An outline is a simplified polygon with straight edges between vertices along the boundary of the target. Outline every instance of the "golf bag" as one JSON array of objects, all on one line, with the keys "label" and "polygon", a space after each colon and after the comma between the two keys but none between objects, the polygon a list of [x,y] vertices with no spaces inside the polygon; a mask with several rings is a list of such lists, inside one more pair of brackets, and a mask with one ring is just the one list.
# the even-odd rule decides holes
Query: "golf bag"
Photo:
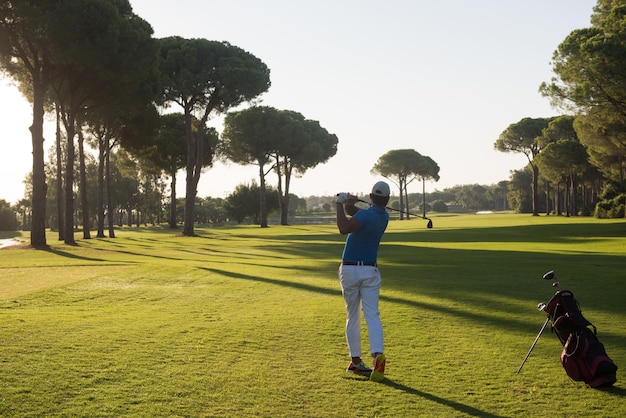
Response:
[{"label": "golf bag", "polygon": [[588,387],[593,388],[604,385],[611,385],[615,383],[617,366],[608,356],[603,345],[596,336],[596,327],[584,317],[574,296],[569,290],[558,290],[545,307],[545,311],[551,323],[552,331],[556,334],[563,346],[563,350],[560,357],[562,366],[569,377],[576,381],[584,381]]}]

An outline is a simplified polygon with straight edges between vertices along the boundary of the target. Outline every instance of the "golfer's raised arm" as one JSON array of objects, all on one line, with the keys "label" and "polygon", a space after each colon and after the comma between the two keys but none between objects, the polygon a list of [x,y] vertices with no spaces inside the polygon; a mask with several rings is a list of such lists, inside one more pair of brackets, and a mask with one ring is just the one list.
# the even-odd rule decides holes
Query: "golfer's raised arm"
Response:
[{"label": "golfer's raised arm", "polygon": [[[355,196],[352,196],[347,193],[340,193],[337,195],[336,206],[336,213],[337,211],[336,220],[338,229],[341,234],[346,234],[360,230],[360,224],[356,218],[347,218],[346,211],[351,215],[353,215],[359,210],[354,205],[357,201]],[[346,204],[346,208],[344,210],[344,203]]]}]

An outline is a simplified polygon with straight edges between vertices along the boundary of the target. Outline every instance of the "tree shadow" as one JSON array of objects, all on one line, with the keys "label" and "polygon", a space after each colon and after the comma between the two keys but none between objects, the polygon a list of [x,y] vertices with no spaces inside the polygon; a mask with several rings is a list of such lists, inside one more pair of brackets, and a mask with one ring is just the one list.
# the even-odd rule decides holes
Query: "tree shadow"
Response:
[{"label": "tree shadow", "polygon": [[87,261],[102,262],[107,261],[105,262],[110,262],[110,260],[107,260],[102,258],[98,258],[82,256],[68,252],[56,249],[50,248],[49,246],[49,248],[44,251],[46,251],[59,256],[67,258],[76,259]]},{"label": "tree shadow", "polygon": [[[587,237],[586,241],[591,243],[601,238],[622,237],[626,234],[626,223],[603,223],[591,219],[588,223],[566,224],[521,225],[509,226],[496,226],[476,228],[466,228],[442,229],[427,233],[417,232],[421,242],[429,243],[456,242],[483,242],[487,236],[490,242],[526,242],[567,243],[576,242],[579,237]],[[403,231],[386,231],[384,240],[404,240],[406,236],[415,236],[416,231],[410,230]]]},{"label": "tree shadow", "polygon": [[402,391],[410,395],[420,397],[432,402],[442,405],[471,416],[482,417],[500,418],[502,416],[490,413],[476,408],[469,405],[458,402],[448,399],[442,398],[433,394],[421,391],[407,386],[389,379],[390,378],[386,378],[380,383],[394,389]]},{"label": "tree shadow", "polygon": [[240,273],[236,273],[229,271],[206,267],[198,267],[198,269],[204,270],[213,273],[237,279],[261,282],[281,286],[285,286],[301,290],[323,294],[341,296],[341,291],[337,289],[331,289],[318,286],[314,286],[301,283],[293,282],[282,280],[266,278],[257,276],[253,276]]},{"label": "tree shadow", "polygon": [[[498,329],[505,328],[516,330],[522,332],[528,331],[529,327],[528,323],[522,318],[516,318],[512,316],[503,317],[492,314],[491,310],[486,310],[479,312],[472,312],[462,308],[456,308],[444,306],[439,304],[413,300],[399,297],[386,295],[382,294],[379,301],[408,306],[427,311],[431,311],[446,315],[452,316],[482,324],[488,324]],[[245,274],[216,268],[206,267],[197,267],[198,269],[221,275],[235,279],[260,282],[278,286],[283,286],[305,291],[321,294],[337,296],[341,297],[341,290],[338,288],[330,288],[302,283]],[[620,345],[626,344],[626,338],[619,334],[604,329],[602,333],[603,338],[611,338],[615,344]],[[532,328],[533,332],[536,328]],[[542,319],[541,315],[538,318]],[[541,321],[537,323],[540,325]]]},{"label": "tree shadow", "polygon": [[[442,398],[432,394],[415,389],[389,379],[387,376],[384,380],[376,384],[384,385],[396,390],[402,391],[409,395],[420,397],[429,401],[437,403],[441,405],[455,409],[455,410],[471,416],[497,418],[505,418],[502,416],[490,413],[478,409],[471,406],[447,399]],[[371,383],[368,377],[356,376],[345,375],[344,379],[352,380],[358,382]]]}]

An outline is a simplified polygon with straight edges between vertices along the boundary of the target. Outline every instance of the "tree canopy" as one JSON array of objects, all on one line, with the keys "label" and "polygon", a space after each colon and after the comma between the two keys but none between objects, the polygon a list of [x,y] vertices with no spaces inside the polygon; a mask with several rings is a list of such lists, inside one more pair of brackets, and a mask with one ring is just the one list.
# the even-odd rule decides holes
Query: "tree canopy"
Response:
[{"label": "tree canopy", "polygon": [[[437,181],[439,180],[439,166],[429,157],[422,155],[414,149],[398,149],[389,151],[380,157],[372,168],[371,172],[382,176],[388,179],[398,186],[399,190],[400,202],[401,219],[404,217],[403,213],[406,212],[405,207],[408,209],[408,195],[407,186],[414,180],[418,178],[424,180],[431,179]],[[425,212],[425,204],[423,209]]]},{"label": "tree canopy", "polygon": [[261,214],[260,226],[267,227],[266,192],[266,174],[273,169],[278,177],[278,190],[281,213],[281,224],[287,224],[289,208],[289,190],[291,177],[294,172],[301,175],[308,169],[326,161],[336,153],[338,140],[336,135],[330,133],[320,125],[318,121],[308,120],[298,112],[265,106],[256,106],[236,112],[230,113],[226,116],[222,138],[222,152],[224,157],[238,164],[256,164],[259,168]]},{"label": "tree canopy", "polygon": [[577,117],[574,123],[575,129],[579,136],[580,140],[586,147],[590,157],[590,161],[604,173],[607,178],[618,182],[624,185],[624,180],[626,168],[626,119],[621,114],[604,112],[600,109],[592,109],[586,114]]},{"label": "tree canopy", "polygon": [[299,113],[293,111],[283,110],[279,112],[282,126],[278,130],[276,140],[278,144],[274,153],[275,165],[275,171],[278,177],[278,189],[281,214],[281,225],[287,225],[289,209],[289,193],[292,174],[303,175],[307,170],[327,161],[336,154],[338,139],[336,135],[331,134],[316,121],[307,119]]},{"label": "tree canopy", "polygon": [[626,74],[624,67],[626,60],[626,4],[622,1],[600,0],[594,10],[592,27],[574,30],[570,33],[553,54],[552,64],[555,75],[549,83],[542,83],[540,90],[544,95],[550,97],[555,106],[576,111],[586,111],[597,106],[603,107],[608,105],[615,112],[626,113]]},{"label": "tree canopy", "polygon": [[532,197],[533,215],[538,215],[537,195],[539,171],[533,160],[539,153],[542,147],[542,143],[541,139],[544,131],[548,125],[549,119],[545,118],[524,118],[518,122],[509,125],[500,135],[494,144],[494,148],[502,152],[506,152],[521,153],[525,155],[531,167],[533,176],[532,185]]},{"label": "tree canopy", "polygon": [[267,172],[265,168],[272,160],[272,156],[277,150],[277,143],[276,138],[280,136],[281,122],[282,118],[278,110],[272,107],[260,106],[255,106],[248,109],[227,114],[224,121],[224,128],[222,135],[221,151],[224,156],[234,162],[242,165],[253,164],[258,165],[260,210],[260,227],[267,227],[266,182],[266,176]]},{"label": "tree canopy", "polygon": [[161,53],[161,63],[160,67],[162,91],[161,103],[165,105],[175,103],[182,107],[185,120],[187,147],[186,182],[186,198],[183,235],[194,236],[194,212],[197,187],[204,164],[204,130],[200,129],[195,132],[192,128],[192,115],[198,119],[200,125],[204,126],[212,113],[221,113],[244,102],[252,100],[270,87],[270,71],[262,61],[253,55],[227,42],[212,41],[204,39],[189,39],[176,36],[160,39]]}]

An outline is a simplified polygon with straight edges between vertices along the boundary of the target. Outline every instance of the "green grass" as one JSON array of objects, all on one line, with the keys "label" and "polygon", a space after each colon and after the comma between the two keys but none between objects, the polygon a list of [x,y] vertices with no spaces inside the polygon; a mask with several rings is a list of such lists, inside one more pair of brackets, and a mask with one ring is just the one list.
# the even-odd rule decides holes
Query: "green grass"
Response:
[{"label": "green grass", "polygon": [[[345,314],[336,274],[344,240],[334,225],[197,228],[198,237],[188,238],[162,228],[120,229],[116,239],[79,240],[77,247],[59,244],[49,235],[50,251],[14,248],[0,250],[0,416],[26,416],[371,417],[443,416],[542,417],[626,416],[625,388],[620,367],[616,387],[602,390],[587,389],[583,383],[571,381],[559,364],[560,342],[547,330],[519,375],[515,373],[544,321],[535,305],[548,300],[555,290],[541,276],[552,268],[563,286],[573,291],[588,319],[595,324],[610,356],[621,368],[626,366],[626,278],[626,221],[499,214],[433,217],[434,229],[427,229],[424,219],[391,222],[379,254],[383,282],[381,312],[386,337],[387,380],[378,384],[344,374],[348,359],[343,331]],[[364,350],[368,343],[363,325]]]}]

